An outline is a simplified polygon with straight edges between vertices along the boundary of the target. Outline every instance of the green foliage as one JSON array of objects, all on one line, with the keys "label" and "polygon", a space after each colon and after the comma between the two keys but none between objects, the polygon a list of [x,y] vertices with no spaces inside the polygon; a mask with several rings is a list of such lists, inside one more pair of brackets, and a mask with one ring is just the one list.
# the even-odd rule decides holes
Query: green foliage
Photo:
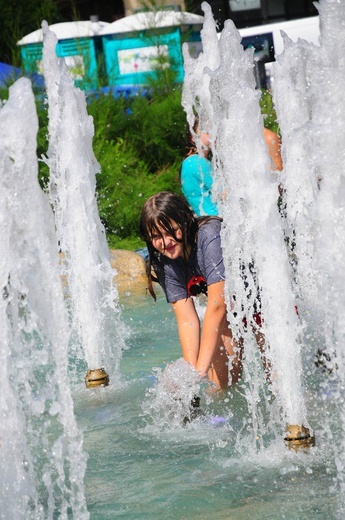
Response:
[{"label": "green foliage", "polygon": [[272,96],[270,92],[262,88],[262,92],[260,101],[260,105],[261,111],[264,116],[264,126],[269,129],[279,134],[280,136],[279,126],[277,121],[277,117],[273,102]]},{"label": "green foliage", "polygon": [[[8,88],[0,88],[0,101],[4,101],[8,99],[9,93]],[[1,103],[0,106],[1,108]]]},{"label": "green foliage", "polygon": [[[134,248],[142,246],[138,234],[138,226],[141,207],[145,200],[154,193],[164,189],[180,192],[179,172],[183,151],[179,141],[180,152],[176,150],[171,142],[171,134],[166,126],[168,121],[175,129],[174,134],[176,143],[182,131],[174,117],[166,117],[167,122],[164,122],[164,112],[169,103],[168,99],[150,100],[140,97],[129,100],[123,98],[115,99],[110,96],[103,96],[89,103],[89,112],[94,118],[95,133],[93,145],[95,155],[101,166],[101,172],[97,177],[98,206],[101,219],[106,229],[108,240],[111,247],[124,247],[129,244]],[[176,94],[172,92],[170,104],[176,104]]]},{"label": "green foliage", "polygon": [[183,157],[185,151],[184,147],[185,139],[185,114],[181,105],[181,91],[178,89],[171,91],[168,95],[155,97],[151,101],[143,97],[137,97],[132,106],[132,113],[129,118],[128,125],[125,138],[133,140],[133,144],[138,153],[146,162],[150,171],[153,172],[165,165],[170,164]]},{"label": "green foliage", "polygon": [[[163,96],[167,95],[170,91],[176,88],[178,74],[176,68],[176,63],[164,52],[157,51],[159,52],[155,59],[152,70],[154,71],[154,75],[148,80],[148,86],[154,97],[159,96]],[[159,51],[160,48],[158,38],[156,41],[156,47]]]},{"label": "green foliage", "polygon": [[163,0],[141,0],[137,3],[140,7],[136,10],[145,11],[151,11],[155,12],[163,9],[166,8],[166,4],[167,2]]},{"label": "green foliage", "polygon": [[39,159],[39,180],[42,188],[46,191],[49,180],[49,169],[46,163],[41,158],[45,156],[48,146],[48,112],[47,107],[43,105],[41,101],[37,101],[36,104],[37,108],[37,112],[39,123],[39,128],[37,136],[37,155]]},{"label": "green foliage", "polygon": [[181,159],[185,153],[185,114],[181,105],[181,91],[178,87],[167,95],[148,98],[140,95],[128,100],[121,98],[115,100],[110,96],[102,96],[98,99],[91,101],[88,108],[89,112],[94,118],[94,123],[96,131],[95,140],[100,136],[103,140],[116,140],[120,138],[131,144],[137,156],[141,158],[145,163],[149,172],[153,173]]},{"label": "green foliage", "polygon": [[165,189],[179,190],[178,175],[178,165],[173,165],[154,174],[149,172],[144,161],[138,157],[131,145],[120,138],[116,141],[94,142],[94,148],[95,154],[101,165],[102,171],[97,177],[98,205],[101,219],[106,229],[107,235],[112,235],[117,238],[121,239],[131,236],[138,236],[138,224],[141,207],[146,198],[158,191]]},{"label": "green foliage", "polygon": [[93,118],[95,130],[95,138],[96,142],[98,139],[106,141],[123,136],[127,126],[128,126],[128,111],[130,111],[131,101],[126,99],[122,96],[116,99],[111,95],[104,94],[97,97],[88,99],[88,112]]}]

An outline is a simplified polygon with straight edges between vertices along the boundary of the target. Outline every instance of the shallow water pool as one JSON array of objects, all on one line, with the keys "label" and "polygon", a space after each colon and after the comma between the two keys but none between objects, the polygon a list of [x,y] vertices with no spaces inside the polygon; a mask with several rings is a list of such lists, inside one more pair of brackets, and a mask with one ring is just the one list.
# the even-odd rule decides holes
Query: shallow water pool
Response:
[{"label": "shallow water pool", "polygon": [[157,370],[181,357],[174,317],[164,298],[160,296],[155,306],[149,298],[138,298],[134,304],[130,296],[123,304],[123,318],[132,331],[121,365],[122,383],[87,391],[81,386],[75,389],[75,412],[84,436],[84,448],[89,455],[85,481],[85,491],[91,518],[97,520],[120,518],[129,519],[186,519],[190,520],[223,519],[239,520],[252,519],[325,519],[341,517],[340,505],[336,483],[335,453],[330,438],[339,434],[337,426],[338,393],[337,384],[314,366],[306,379],[309,420],[315,430],[316,446],[304,453],[288,450],[280,437],[269,440],[265,448],[252,444],[249,415],[242,385],[226,393],[201,396],[202,414],[194,421],[168,429],[160,427],[143,409],[143,405],[150,397],[146,392],[156,384]]}]

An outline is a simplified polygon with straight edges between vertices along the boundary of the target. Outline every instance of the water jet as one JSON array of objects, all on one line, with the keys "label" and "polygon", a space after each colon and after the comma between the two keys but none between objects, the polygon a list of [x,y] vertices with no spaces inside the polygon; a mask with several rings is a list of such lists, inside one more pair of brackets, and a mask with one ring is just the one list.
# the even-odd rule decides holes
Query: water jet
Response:
[{"label": "water jet", "polygon": [[68,305],[72,330],[75,340],[73,346],[75,358],[87,363],[89,371],[86,376],[87,387],[109,384],[110,376],[102,367],[106,364],[112,367],[111,381],[117,385],[121,379],[119,368],[122,352],[125,347],[125,340],[128,334],[121,319],[116,282],[116,270],[112,267],[110,251],[106,239],[106,234],[98,213],[96,193],[96,174],[100,172],[100,166],[93,153],[92,142],[94,131],[92,119],[87,112],[85,94],[75,87],[63,59],[58,59],[55,52],[57,41],[55,34],[49,30],[47,23],[43,21],[43,70],[47,94],[49,125],[49,143],[46,160],[50,170],[49,187],[49,196],[54,212],[57,240],[65,259],[60,264],[62,276],[66,278]]},{"label": "water jet", "polygon": [[[234,334],[245,340],[245,372],[256,384],[251,386],[253,394],[248,393],[248,408],[252,410],[254,423],[253,440],[262,438],[262,430],[266,428],[261,422],[256,403],[260,394],[266,395],[266,378],[264,372],[258,364],[258,348],[252,331],[247,329],[248,317],[253,316],[254,309],[259,305],[262,320],[261,331],[265,339],[265,358],[275,375],[271,382],[271,390],[280,406],[273,411],[266,407],[269,414],[278,414],[272,420],[286,424],[307,424],[307,415],[302,378],[301,342],[302,326],[296,311],[296,296],[291,281],[291,269],[278,206],[278,183],[272,174],[263,134],[263,119],[259,105],[260,93],[256,88],[253,66],[253,51],[243,49],[240,36],[232,21],[227,20],[218,40],[210,6],[204,1],[205,22],[201,34],[204,52],[197,59],[187,58],[185,64],[187,70],[183,93],[183,103],[189,120],[196,111],[199,116],[199,120],[206,124],[213,141],[214,195],[225,223],[222,237],[228,301],[233,302],[227,316]],[[242,274],[243,266],[255,265],[255,277],[247,276],[245,286]],[[260,302],[256,301],[257,295],[256,283],[260,288]]]}]

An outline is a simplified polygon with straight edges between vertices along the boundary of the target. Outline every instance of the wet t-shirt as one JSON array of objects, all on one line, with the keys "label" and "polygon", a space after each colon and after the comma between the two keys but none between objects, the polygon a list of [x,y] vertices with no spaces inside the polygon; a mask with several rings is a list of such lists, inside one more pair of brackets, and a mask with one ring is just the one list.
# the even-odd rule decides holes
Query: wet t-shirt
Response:
[{"label": "wet t-shirt", "polygon": [[221,221],[217,219],[211,219],[199,228],[196,243],[190,254],[187,264],[180,258],[172,260],[161,254],[157,253],[152,265],[168,302],[171,303],[188,297],[187,283],[194,277],[202,277],[208,285],[221,281],[225,279],[220,235],[221,225]]}]

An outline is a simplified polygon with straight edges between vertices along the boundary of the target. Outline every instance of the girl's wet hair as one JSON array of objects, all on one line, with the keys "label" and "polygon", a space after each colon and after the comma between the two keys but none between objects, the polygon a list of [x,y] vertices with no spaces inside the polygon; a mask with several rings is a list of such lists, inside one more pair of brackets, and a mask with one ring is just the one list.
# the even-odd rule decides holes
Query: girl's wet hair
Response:
[{"label": "girl's wet hair", "polygon": [[[182,243],[183,249],[183,258],[187,263],[188,255],[188,247],[193,247],[196,242],[198,229],[206,222],[212,219],[222,219],[212,216],[196,217],[184,197],[169,191],[162,191],[150,197],[145,203],[141,210],[140,225],[139,231],[142,240],[146,242],[149,254],[149,258],[147,266],[148,284],[148,289],[153,298],[156,300],[156,296],[152,285],[152,281],[159,282],[152,272],[152,268],[154,256],[158,254],[152,243],[152,236],[157,235],[161,236],[160,228],[173,237],[176,242]],[[174,227],[177,224],[182,233],[182,239],[178,239]]]},{"label": "girl's wet hair", "polygon": [[[152,196],[148,199],[142,208],[140,222],[140,233],[141,237],[147,244],[149,255],[148,269],[149,287],[148,287],[151,294],[155,300],[155,296],[152,286],[152,281],[158,281],[152,275],[151,268],[153,257],[157,253],[152,244],[152,236],[157,235],[161,236],[160,228],[164,230],[178,242],[182,243],[183,249],[183,256],[187,260],[187,248],[195,243],[196,234],[198,229],[198,220],[194,215],[184,197],[169,191],[163,191]],[[182,239],[178,239],[174,227],[177,224],[182,233]]]},{"label": "girl's wet hair", "polygon": [[[159,228],[161,228],[172,236],[178,242],[183,242],[184,246],[190,245],[194,243],[195,233],[197,229],[197,220],[184,197],[169,191],[164,191],[150,197],[144,205],[141,212],[140,227],[140,233],[143,240],[151,243],[151,238],[153,234],[161,235]],[[183,238],[182,240],[177,239],[174,227],[174,222],[178,225],[182,232]]]}]

